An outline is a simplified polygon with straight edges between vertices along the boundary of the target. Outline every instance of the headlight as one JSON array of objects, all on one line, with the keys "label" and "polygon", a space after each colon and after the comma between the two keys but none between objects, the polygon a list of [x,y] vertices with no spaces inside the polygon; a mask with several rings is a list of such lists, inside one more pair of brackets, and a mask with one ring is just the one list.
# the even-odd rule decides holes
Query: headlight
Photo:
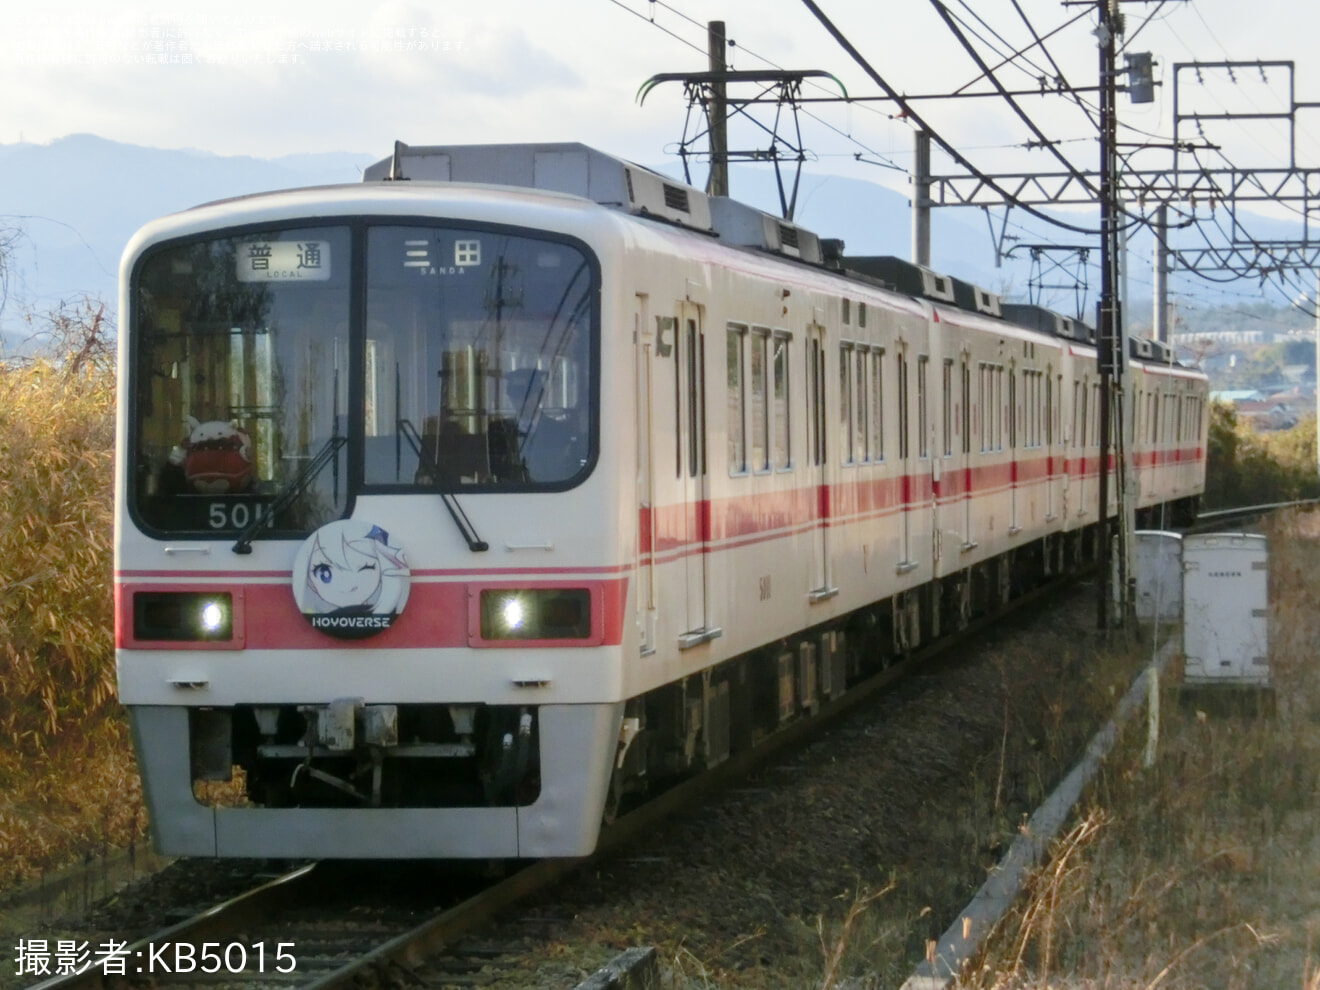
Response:
[{"label": "headlight", "polygon": [[545,589],[483,589],[480,593],[480,615],[481,637],[487,640],[532,640],[587,639],[591,633],[590,592],[586,588],[574,589],[549,588]]},{"label": "headlight", "polygon": [[224,641],[233,639],[232,598],[229,592],[136,592],[133,597],[133,615],[134,639],[141,641]]}]

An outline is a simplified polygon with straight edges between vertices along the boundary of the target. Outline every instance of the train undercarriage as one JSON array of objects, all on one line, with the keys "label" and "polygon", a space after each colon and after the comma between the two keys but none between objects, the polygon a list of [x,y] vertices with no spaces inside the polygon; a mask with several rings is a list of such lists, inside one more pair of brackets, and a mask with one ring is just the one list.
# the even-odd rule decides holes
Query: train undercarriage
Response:
[{"label": "train undercarriage", "polygon": [[[668,784],[748,750],[792,722],[814,714],[848,689],[929,643],[1003,607],[1017,596],[1057,577],[1078,572],[1098,557],[1099,528],[1095,526],[1050,536],[727,661],[624,703],[604,803],[605,822]],[[266,808],[388,809],[529,808],[542,793],[541,710],[536,706],[373,704],[347,699],[327,705],[250,705],[188,711],[189,769],[194,797],[209,804],[218,793],[211,783],[230,780],[237,766],[242,790],[231,784],[223,799]],[[1174,503],[1165,518],[1181,518],[1195,506]]]}]

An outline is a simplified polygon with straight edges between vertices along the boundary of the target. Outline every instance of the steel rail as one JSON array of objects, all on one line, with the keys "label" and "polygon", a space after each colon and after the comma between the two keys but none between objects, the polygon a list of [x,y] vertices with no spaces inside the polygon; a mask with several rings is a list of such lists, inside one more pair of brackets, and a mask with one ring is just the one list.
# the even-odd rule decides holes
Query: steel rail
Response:
[{"label": "steel rail", "polygon": [[[168,943],[194,943],[210,936],[227,934],[250,924],[264,921],[305,893],[316,880],[316,863],[310,863],[205,910],[194,916],[126,946],[115,956],[124,960],[127,974],[136,969],[134,963],[152,948]],[[87,965],[77,972],[56,976],[33,986],[29,990],[100,990],[121,985],[127,976],[105,973],[108,958]]]}]

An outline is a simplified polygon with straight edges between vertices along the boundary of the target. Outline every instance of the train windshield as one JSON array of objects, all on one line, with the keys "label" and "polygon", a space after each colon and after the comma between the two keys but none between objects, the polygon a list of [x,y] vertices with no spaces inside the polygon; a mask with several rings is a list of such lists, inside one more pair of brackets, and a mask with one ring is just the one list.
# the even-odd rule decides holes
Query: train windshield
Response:
[{"label": "train windshield", "polygon": [[[134,513],[148,529],[177,533],[239,534],[262,519],[281,495],[295,493],[261,528],[279,535],[303,534],[344,514],[356,486],[461,491],[558,490],[579,483],[593,462],[591,388],[598,278],[585,250],[553,238],[503,231],[380,224],[279,229],[170,243],[150,251],[136,267],[132,288]],[[354,284],[365,289],[365,323],[352,307]],[[365,269],[355,269],[353,240],[365,238]]]},{"label": "train windshield", "polygon": [[589,395],[594,278],[587,256],[569,243],[498,231],[414,226],[377,226],[368,233],[364,421],[364,468],[366,485],[436,485],[446,490],[567,487],[588,469],[591,431]]},{"label": "train windshield", "polygon": [[343,514],[347,497],[345,447],[333,441],[347,430],[349,311],[349,233],[347,228],[310,228],[191,242],[155,251],[140,265],[134,284],[136,509],[146,525],[168,531],[235,531],[248,527],[323,448],[333,447],[335,456],[276,524],[279,528],[303,532]]}]

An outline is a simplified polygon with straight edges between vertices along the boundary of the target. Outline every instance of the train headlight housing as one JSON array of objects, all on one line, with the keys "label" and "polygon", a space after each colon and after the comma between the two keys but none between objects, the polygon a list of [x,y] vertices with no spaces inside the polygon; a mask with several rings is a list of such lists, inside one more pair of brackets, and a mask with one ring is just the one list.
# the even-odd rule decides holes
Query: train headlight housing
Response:
[{"label": "train headlight housing", "polygon": [[133,621],[134,639],[141,641],[226,641],[233,639],[233,618],[232,595],[227,592],[137,592],[133,597]]},{"label": "train headlight housing", "polygon": [[590,591],[585,588],[542,588],[538,589],[483,589],[480,593],[480,634],[484,640],[536,640],[587,639],[591,634],[591,614]]}]

